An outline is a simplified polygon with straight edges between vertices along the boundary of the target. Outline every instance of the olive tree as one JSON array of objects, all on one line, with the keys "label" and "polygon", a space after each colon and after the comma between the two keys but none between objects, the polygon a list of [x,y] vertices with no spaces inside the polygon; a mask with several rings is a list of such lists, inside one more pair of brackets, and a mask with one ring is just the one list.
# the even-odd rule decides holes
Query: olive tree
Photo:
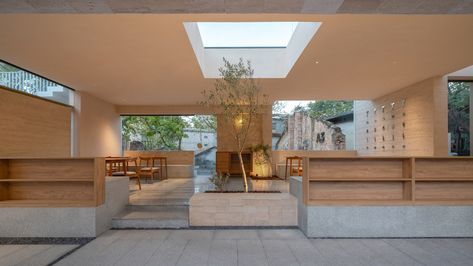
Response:
[{"label": "olive tree", "polygon": [[242,152],[247,148],[247,142],[250,129],[257,115],[262,113],[264,101],[267,99],[267,95],[262,94],[260,86],[253,77],[254,71],[249,61],[245,62],[241,59],[236,63],[231,63],[223,57],[223,66],[219,68],[220,76],[216,81],[213,89],[203,91],[204,100],[200,103],[211,108],[218,108],[218,112],[221,112],[222,116],[226,121],[226,124],[231,127],[226,131],[233,136],[242,172],[245,192],[248,192],[248,181],[242,156]]}]

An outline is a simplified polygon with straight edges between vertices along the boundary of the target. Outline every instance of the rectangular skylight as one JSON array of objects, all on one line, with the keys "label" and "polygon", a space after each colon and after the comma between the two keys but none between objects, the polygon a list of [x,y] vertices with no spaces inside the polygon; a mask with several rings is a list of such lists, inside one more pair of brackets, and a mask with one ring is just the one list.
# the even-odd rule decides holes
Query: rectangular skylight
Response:
[{"label": "rectangular skylight", "polygon": [[203,44],[204,48],[285,48],[289,43],[298,24],[298,22],[198,22],[197,24]]}]

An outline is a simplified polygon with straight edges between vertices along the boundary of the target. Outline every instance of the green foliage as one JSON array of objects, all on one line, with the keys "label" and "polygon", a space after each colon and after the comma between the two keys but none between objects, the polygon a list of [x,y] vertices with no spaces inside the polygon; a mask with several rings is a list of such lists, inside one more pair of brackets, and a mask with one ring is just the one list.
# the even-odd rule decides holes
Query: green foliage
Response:
[{"label": "green foliage", "polygon": [[213,176],[209,178],[209,181],[215,186],[216,190],[220,191],[224,191],[224,190],[229,179],[229,174],[222,175],[224,174],[221,173],[217,173],[219,174],[214,174]]},{"label": "green foliage", "polygon": [[244,182],[244,188],[247,193],[248,190],[248,184],[245,170],[241,154],[246,145],[248,135],[255,116],[263,111],[263,103],[268,97],[262,93],[260,88],[253,76],[254,72],[249,61],[245,63],[241,58],[238,63],[234,64],[223,58],[224,65],[219,70],[221,78],[217,79],[213,89],[203,91],[204,102],[199,103],[210,108],[215,108],[217,113],[222,113],[226,122],[230,127],[227,132],[232,135],[234,139],[238,154]]},{"label": "green foliage", "polygon": [[460,155],[469,155],[470,153],[469,147],[470,137],[469,125],[470,121],[470,88],[468,84],[464,82],[449,82],[448,85],[448,125],[449,132],[452,132],[452,152],[455,152]]},{"label": "green foliage", "polygon": [[215,116],[211,115],[199,115],[197,116],[193,116],[191,119],[191,123],[193,127],[194,128],[198,129],[207,130],[216,131],[217,127],[217,121]]},{"label": "green foliage", "polygon": [[125,140],[130,141],[133,135],[137,136],[137,135],[146,137],[147,141],[144,144],[146,150],[161,149],[172,150],[181,149],[180,145],[182,140],[185,136],[184,129],[188,124],[181,116],[124,116],[122,120],[122,133]]},{"label": "green foliage", "polygon": [[348,112],[353,111],[353,101],[346,101],[322,100],[320,101],[310,102],[307,107],[309,114],[312,118],[324,119],[344,113]]}]

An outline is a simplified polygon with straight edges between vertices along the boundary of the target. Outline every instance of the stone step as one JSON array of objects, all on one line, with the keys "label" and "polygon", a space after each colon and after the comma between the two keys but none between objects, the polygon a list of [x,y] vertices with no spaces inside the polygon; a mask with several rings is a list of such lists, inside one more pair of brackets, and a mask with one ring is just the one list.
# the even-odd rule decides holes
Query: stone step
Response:
[{"label": "stone step", "polygon": [[182,228],[188,228],[189,224],[188,220],[189,214],[187,206],[177,205],[173,206],[167,205],[162,206],[150,205],[129,205],[121,214],[112,219],[112,228],[117,229],[140,229],[144,228],[149,229],[160,229],[167,228],[171,229]]}]

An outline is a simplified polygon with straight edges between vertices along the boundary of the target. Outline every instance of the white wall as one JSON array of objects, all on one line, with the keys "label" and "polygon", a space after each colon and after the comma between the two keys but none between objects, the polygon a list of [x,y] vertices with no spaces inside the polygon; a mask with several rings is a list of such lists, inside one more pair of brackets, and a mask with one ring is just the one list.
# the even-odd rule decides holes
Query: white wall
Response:
[{"label": "white wall", "polygon": [[97,98],[87,93],[77,91],[75,99],[74,124],[74,137],[73,154],[77,157],[92,157],[117,156],[121,156],[121,124],[120,117],[114,105]]}]

